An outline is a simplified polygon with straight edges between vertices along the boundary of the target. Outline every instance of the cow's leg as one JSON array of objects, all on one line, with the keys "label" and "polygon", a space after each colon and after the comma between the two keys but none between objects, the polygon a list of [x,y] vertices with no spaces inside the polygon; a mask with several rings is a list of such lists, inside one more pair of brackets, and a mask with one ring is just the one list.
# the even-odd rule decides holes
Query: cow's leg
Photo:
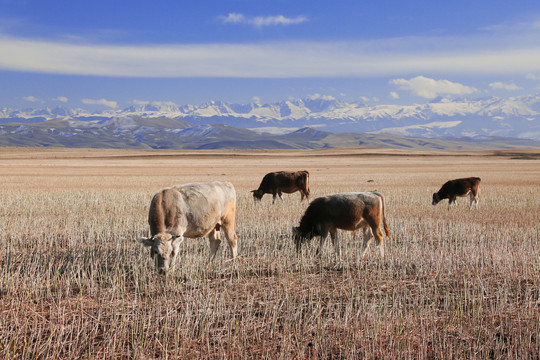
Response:
[{"label": "cow's leg", "polygon": [[273,198],[272,204],[275,204],[275,202],[277,194],[275,191],[272,192]]},{"label": "cow's leg", "polygon": [[337,237],[337,229],[332,229],[330,232],[331,239],[334,246],[336,258],[339,262],[341,259],[341,254],[339,241]]},{"label": "cow's leg", "polygon": [[214,259],[221,243],[220,234],[219,230],[213,229],[208,235],[209,242],[210,248],[210,258],[208,259],[212,260]]},{"label": "cow's leg", "polygon": [[226,238],[228,243],[229,248],[231,252],[231,257],[233,261],[237,256],[237,246],[238,238],[235,231],[235,212],[222,219],[222,227]]},{"label": "cow's leg", "polygon": [[372,234],[371,230],[367,227],[364,227],[363,230],[363,235],[364,235],[361,253],[362,258],[364,258],[366,256],[368,248],[372,238]]},{"label": "cow's leg", "polygon": [[384,258],[384,241],[383,243],[384,237],[382,232],[380,229],[380,223],[379,223],[372,219],[368,220],[368,222],[371,229],[372,233],[378,244],[380,252],[382,258]]},{"label": "cow's leg", "polygon": [[472,209],[473,201],[476,209],[478,209],[478,193],[474,194],[472,191],[470,194],[470,202],[469,209]]},{"label": "cow's leg", "polygon": [[176,263],[176,258],[179,252],[179,248],[181,244],[184,240],[184,236],[177,236],[172,242],[172,247],[173,249],[171,255],[169,266],[171,271],[174,270]]},{"label": "cow's leg", "polygon": [[325,230],[321,232],[320,241],[319,245],[316,251],[316,255],[320,257],[322,253],[322,248],[324,244],[325,240],[328,235],[328,230]]},{"label": "cow's leg", "polygon": [[278,191],[278,195],[281,200],[283,201],[284,200],[282,196],[282,192],[280,191]]},{"label": "cow's leg", "polygon": [[384,239],[383,234],[378,225],[375,230],[373,227],[372,230],[375,238],[377,239],[381,256],[381,258],[384,258],[385,254],[384,243]]}]

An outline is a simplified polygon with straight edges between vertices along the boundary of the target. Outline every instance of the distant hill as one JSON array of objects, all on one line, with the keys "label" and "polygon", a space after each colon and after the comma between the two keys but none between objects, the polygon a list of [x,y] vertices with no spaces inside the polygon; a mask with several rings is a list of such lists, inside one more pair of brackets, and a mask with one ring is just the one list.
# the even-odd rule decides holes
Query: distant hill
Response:
[{"label": "distant hill", "polygon": [[334,133],[306,127],[285,134],[276,134],[264,132],[217,123],[195,124],[187,122],[183,119],[162,117],[148,118],[137,115],[109,117],[103,116],[97,117],[88,116],[77,118],[68,116],[45,121],[33,122],[15,122],[0,125],[0,146],[49,147],[84,148],[160,149],[314,149],[344,147],[360,147],[429,150],[472,150],[495,149],[540,148],[540,141],[500,137],[452,138],[431,138],[409,137],[394,134],[380,133],[367,134],[346,132]]}]

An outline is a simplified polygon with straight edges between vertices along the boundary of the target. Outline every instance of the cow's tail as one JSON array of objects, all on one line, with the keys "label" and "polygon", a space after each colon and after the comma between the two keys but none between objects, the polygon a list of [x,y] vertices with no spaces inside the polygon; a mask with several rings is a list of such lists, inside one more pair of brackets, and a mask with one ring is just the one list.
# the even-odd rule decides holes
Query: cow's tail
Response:
[{"label": "cow's tail", "polygon": [[382,205],[382,209],[383,223],[384,229],[387,237],[390,237],[390,234],[386,219],[385,212],[385,207],[384,198],[382,194],[378,193],[379,196],[381,200]]},{"label": "cow's tail", "polygon": [[309,172],[306,170],[304,170],[304,171],[306,175],[306,193],[308,196],[308,200],[309,198],[310,193],[309,180]]}]

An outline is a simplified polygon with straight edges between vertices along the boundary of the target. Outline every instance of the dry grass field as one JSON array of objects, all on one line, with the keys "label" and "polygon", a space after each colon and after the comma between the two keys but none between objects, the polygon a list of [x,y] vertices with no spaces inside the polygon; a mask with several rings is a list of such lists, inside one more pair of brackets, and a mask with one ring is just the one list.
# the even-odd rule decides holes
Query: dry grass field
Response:
[{"label": "dry grass field", "polygon": [[[537,152],[431,153],[368,149],[354,150],[219,152],[24,149],[1,148],[0,159],[0,359],[117,359],[204,359],[540,359],[540,158]],[[206,239],[185,239],[175,272],[166,277],[158,276],[147,250],[134,240],[149,233],[146,214],[153,194],[164,187],[188,181],[230,180],[237,189],[237,227],[240,261],[231,264],[227,247],[222,245],[215,262],[208,263],[209,247]],[[272,205],[270,195],[255,205],[249,193],[269,170],[309,170],[312,197],[347,191],[377,190],[385,195],[391,237],[386,239],[386,256],[384,261],[372,244],[365,259],[360,258],[359,239],[353,239],[350,233],[340,232],[343,262],[337,265],[329,240],[320,259],[315,257],[315,240],[298,257],[291,238],[291,227],[297,224],[308,203],[300,203],[300,194],[284,195],[285,200]],[[468,200],[458,199],[458,206],[448,212],[446,200],[434,208],[431,197],[447,179],[476,175],[482,178],[479,210],[468,211]]]}]

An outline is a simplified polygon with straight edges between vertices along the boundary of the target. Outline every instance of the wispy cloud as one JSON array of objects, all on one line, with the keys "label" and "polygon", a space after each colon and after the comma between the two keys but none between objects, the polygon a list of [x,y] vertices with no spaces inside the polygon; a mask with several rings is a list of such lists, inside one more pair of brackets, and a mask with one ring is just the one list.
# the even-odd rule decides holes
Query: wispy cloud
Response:
[{"label": "wispy cloud", "polygon": [[30,102],[41,102],[42,100],[37,98],[34,96],[27,96],[23,97],[24,100]]},{"label": "wispy cloud", "polygon": [[445,77],[451,74],[487,75],[540,74],[540,44],[530,41],[520,42],[520,37],[504,41],[485,39],[410,38],[339,42],[311,42],[289,41],[243,44],[213,44],[116,46],[99,44],[89,45],[9,37],[0,35],[0,69],[25,72],[122,77],[160,77],[165,78],[198,77],[277,78],[332,77],[369,77],[376,76],[399,77],[427,74]]},{"label": "wispy cloud", "polygon": [[151,103],[149,101],[141,100],[134,99],[133,101],[132,99],[132,103],[135,105],[147,105]]},{"label": "wispy cloud", "polygon": [[332,101],[337,99],[333,96],[329,95],[322,95],[318,93],[311,95],[308,96],[309,99],[313,100],[317,100]]},{"label": "wispy cloud", "polygon": [[260,28],[266,26],[284,26],[295,25],[303,23],[308,21],[308,18],[304,16],[299,16],[292,18],[281,15],[271,16],[260,16],[250,17],[240,13],[230,13],[226,16],[221,16],[219,17],[223,24],[245,24],[254,26]]},{"label": "wispy cloud", "polygon": [[102,99],[84,99],[81,101],[85,104],[95,105],[99,105],[106,106],[112,108],[116,108],[118,104],[116,103],[118,102],[110,100]]},{"label": "wispy cloud", "polygon": [[63,96],[59,96],[57,97],[52,99],[52,100],[61,102],[65,103],[68,102],[69,99],[67,97]]},{"label": "wispy cloud", "polygon": [[418,76],[408,80],[402,78],[400,79],[395,79],[390,81],[391,84],[399,86],[400,89],[404,90],[408,90],[419,96],[426,98],[434,98],[443,95],[465,95],[478,92],[480,91],[473,87],[471,87],[458,83],[447,80],[436,80],[422,76]]},{"label": "wispy cloud", "polygon": [[519,90],[523,89],[523,88],[513,83],[493,82],[488,85],[493,89],[513,90]]}]

